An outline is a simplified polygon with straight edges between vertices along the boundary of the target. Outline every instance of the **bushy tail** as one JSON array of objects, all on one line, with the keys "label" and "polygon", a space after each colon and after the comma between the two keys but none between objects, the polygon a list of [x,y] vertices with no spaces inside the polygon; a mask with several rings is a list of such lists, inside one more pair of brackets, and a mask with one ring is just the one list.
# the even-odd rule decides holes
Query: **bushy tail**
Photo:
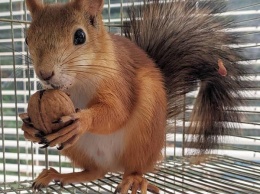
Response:
[{"label": "bushy tail", "polygon": [[232,26],[232,22],[216,14],[223,8],[223,4],[201,3],[198,4],[194,1],[167,1],[167,3],[159,3],[159,0],[152,3],[147,3],[140,8],[132,7],[129,11],[129,15],[130,21],[125,29],[125,35],[146,51],[150,57],[154,60],[163,73],[168,94],[169,105],[168,109],[169,113],[169,118],[173,118],[184,110],[185,103],[184,94],[196,90],[199,86],[199,92],[195,101],[193,109],[190,117],[191,124],[187,133],[194,135],[191,141],[203,153],[212,149],[218,145],[220,136],[230,133],[231,124],[240,120],[239,115],[236,110],[241,103],[239,95],[239,91],[243,87],[240,78],[244,72],[237,61],[241,60],[238,50],[228,46],[237,44],[238,42],[236,35],[224,31]]}]

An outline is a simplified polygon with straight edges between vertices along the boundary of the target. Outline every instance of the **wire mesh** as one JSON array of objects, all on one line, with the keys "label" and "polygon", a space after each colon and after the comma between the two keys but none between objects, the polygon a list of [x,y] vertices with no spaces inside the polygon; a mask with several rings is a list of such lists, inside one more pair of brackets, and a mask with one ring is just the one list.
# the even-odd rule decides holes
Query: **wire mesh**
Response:
[{"label": "wire mesh", "polygon": [[[197,92],[190,93],[184,96],[187,103],[184,113],[174,121],[169,121],[173,125],[166,136],[167,140],[163,151],[168,161],[161,164],[156,174],[147,174],[149,181],[157,184],[163,193],[259,193],[260,167],[260,152],[260,91],[260,30],[259,26],[260,20],[260,5],[259,0],[242,1],[238,0],[228,0],[225,12],[219,15],[223,17],[234,17],[236,27],[229,29],[226,33],[236,33],[247,40],[247,44],[238,45],[249,60],[240,62],[251,70],[249,76],[253,82],[250,88],[246,88],[247,92],[245,98],[246,106],[238,108],[245,117],[236,129],[238,136],[226,136],[223,140],[223,145],[221,149],[214,152],[223,155],[235,156],[236,158],[224,156],[213,156],[205,163],[191,166],[187,157],[177,157],[185,155],[187,149],[184,144],[184,132],[189,123],[189,116],[193,107],[191,103],[196,98]],[[32,193],[30,186],[33,180],[44,167],[55,166],[62,173],[77,171],[71,167],[68,160],[59,154],[56,149],[50,149],[40,150],[38,145],[25,140],[20,129],[21,123],[17,116],[20,112],[26,112],[28,97],[41,87],[33,71],[27,48],[24,42],[26,29],[30,24],[30,17],[23,0],[0,0],[0,80],[1,84],[0,91],[0,114],[1,133],[0,166],[0,193]],[[68,185],[63,188],[54,183],[46,190],[40,192],[45,193],[112,193],[122,177],[118,174],[108,174],[106,178],[95,182]],[[103,13],[105,24],[111,33],[122,34],[121,27],[123,23],[125,8],[129,5],[128,1],[120,0],[106,0]],[[67,0],[48,0],[47,3],[67,2]],[[137,6],[143,1],[135,1]]]},{"label": "wire mesh", "polygon": [[[146,177],[148,181],[158,186],[162,193],[176,194],[181,193],[183,194],[188,193],[207,193],[211,194],[230,193],[230,194],[237,193],[245,194],[254,193],[259,193],[260,187],[260,164],[258,163],[248,161],[225,156],[212,156],[207,157],[206,161],[198,165],[190,165],[190,158],[185,157],[176,157],[174,161],[167,161],[158,165],[158,172],[155,174],[147,174]],[[113,193],[121,180],[121,174],[108,174],[102,179],[93,182],[73,184],[62,186],[54,182],[47,188],[41,190],[37,193]],[[24,181],[18,182],[4,183],[0,184],[0,191],[4,193],[34,193],[31,187],[32,181]]]}]

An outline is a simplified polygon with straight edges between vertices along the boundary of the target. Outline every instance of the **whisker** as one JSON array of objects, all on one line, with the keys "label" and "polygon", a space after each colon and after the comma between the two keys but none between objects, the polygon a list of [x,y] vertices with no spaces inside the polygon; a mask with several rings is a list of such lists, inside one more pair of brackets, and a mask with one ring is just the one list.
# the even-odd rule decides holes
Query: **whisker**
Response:
[{"label": "whisker", "polygon": [[[80,49],[87,44],[90,44],[95,41],[99,38],[100,38],[105,35],[101,35],[99,36],[98,36],[92,40],[88,42],[85,44],[78,46],[80,47],[74,48],[76,49],[72,51],[63,61],[66,61],[73,53]],[[65,63],[67,62],[63,62]]]},{"label": "whisker", "polygon": [[107,78],[111,78],[111,75],[113,75],[112,72],[104,71],[100,70],[102,71],[90,71],[94,69],[89,68],[84,70],[78,70],[78,68],[71,68],[67,70],[65,69],[63,69],[67,71],[65,72],[71,72],[84,74],[85,71],[87,73],[85,74],[90,74],[91,72],[91,75],[102,75],[102,76]]},{"label": "whisker", "polygon": [[[74,77],[74,76],[69,73],[71,72],[66,72],[66,75],[73,78],[74,79],[78,80],[79,81],[83,84],[83,87],[86,83],[85,80],[80,76]],[[95,86],[95,83],[94,85],[93,80],[89,79],[87,83],[88,84],[93,85],[91,86]]]},{"label": "whisker", "polygon": [[[72,58],[68,59],[68,60],[63,62],[62,65],[64,65],[66,63],[70,63],[71,61],[72,60],[73,60],[83,55],[86,55],[86,53],[81,53],[77,55]],[[95,52],[95,54],[114,54],[114,52]],[[95,60],[94,56],[92,59],[93,60]]]},{"label": "whisker", "polygon": [[70,45],[69,43],[66,48],[65,46],[65,48],[60,57],[58,60],[59,61],[63,61],[61,60],[65,53],[65,52]]},{"label": "whisker", "polygon": [[78,55],[74,56],[73,57],[73,58],[68,59],[68,60],[63,62],[62,65],[67,64],[65,63],[70,63],[71,61],[72,60],[73,60],[83,55],[86,55],[86,53],[79,53]]},{"label": "whisker", "polygon": [[[110,70],[109,73],[114,73],[119,72],[120,74],[125,73],[123,72],[125,71],[120,68],[116,69],[118,68],[109,67],[107,66],[97,65],[93,65],[89,64],[91,65],[74,65],[69,67],[72,68],[70,67],[75,68],[79,67],[81,69],[86,69],[86,70],[90,69],[106,72],[107,70],[107,73],[109,69]],[[134,69],[130,67],[124,66],[123,68],[128,70],[130,72],[134,72]]]},{"label": "whisker", "polygon": [[[121,80],[126,80],[127,82],[128,78],[127,80],[122,73],[117,73],[116,75],[117,79],[115,79],[115,74],[112,74],[112,72],[104,71],[96,71],[96,68],[94,71],[90,71],[93,69],[89,68],[87,69],[82,71],[77,68],[71,68],[67,70],[65,69],[64,69],[66,73],[64,74],[67,74],[67,72],[77,74],[77,76],[74,75],[73,77],[81,77],[83,79],[87,79],[89,82],[90,78],[89,75],[94,76],[95,76],[102,79],[102,81],[111,80],[119,85],[123,84]],[[121,77],[122,79],[119,78]]]},{"label": "whisker", "polygon": [[98,64],[93,65],[91,64],[86,65],[78,64],[73,64],[73,65],[66,67],[63,68],[68,69],[72,69],[72,68],[83,71],[87,71],[91,70],[95,71],[109,74],[111,77],[111,75],[114,76],[114,74],[115,74],[120,77],[124,75],[124,70],[126,70],[131,73],[134,74],[134,69],[133,67],[129,65],[125,65],[121,68],[116,68],[109,66],[102,65]]},{"label": "whisker", "polygon": [[[23,33],[26,38],[26,31],[25,33],[26,25],[24,25],[21,23],[19,23],[21,26],[22,27],[21,30]],[[17,19],[15,20],[19,21],[22,19],[18,17],[15,17],[14,15],[14,19]]]},{"label": "whisker", "polygon": [[[98,76],[100,78],[107,78],[111,79],[115,77],[115,75],[118,77],[122,77],[122,79],[126,79],[122,76],[124,76],[123,72],[117,70],[109,71],[108,71],[104,69],[98,68],[94,66],[92,67],[90,67],[83,70],[78,68],[70,68],[66,70],[69,71],[73,71],[74,73],[79,72],[82,74],[80,75],[84,75],[84,73],[89,74],[96,76]],[[115,72],[117,71],[118,73]],[[120,82],[119,79],[118,81]]]},{"label": "whisker", "polygon": [[[85,78],[88,78],[87,75],[98,76],[98,77],[104,79],[102,78],[107,78],[111,79],[111,74],[109,74],[106,72],[102,73],[100,72],[84,71],[80,71],[77,69],[69,69],[71,70],[66,70],[66,72],[72,72],[78,74],[76,75],[80,75]],[[103,74],[106,73],[108,74]]]},{"label": "whisker", "polygon": [[21,54],[22,55],[30,59],[31,61],[32,59],[30,57],[24,54],[21,53],[23,52],[18,51],[11,47],[10,46],[2,45],[3,46],[6,48],[11,49],[9,50],[14,51]]},{"label": "whisker", "polygon": [[[70,57],[73,53],[82,48],[85,44],[81,45],[79,47],[75,48],[76,49],[72,51],[63,61],[65,61],[69,58],[67,57]],[[65,63],[66,63],[67,62],[65,62]]]},{"label": "whisker", "polygon": [[75,60],[74,61],[70,61],[66,64],[70,64],[83,61],[93,61],[91,60],[100,61],[106,61],[119,62],[116,60],[106,59],[102,59],[88,58],[83,59],[85,58],[81,59]]}]

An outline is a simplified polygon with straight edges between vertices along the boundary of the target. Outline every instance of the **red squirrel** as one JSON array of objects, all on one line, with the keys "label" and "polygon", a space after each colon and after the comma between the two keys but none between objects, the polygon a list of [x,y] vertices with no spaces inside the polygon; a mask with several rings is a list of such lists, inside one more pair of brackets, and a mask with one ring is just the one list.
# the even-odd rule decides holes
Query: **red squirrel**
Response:
[{"label": "red squirrel", "polygon": [[[37,190],[48,185],[53,180],[59,181],[63,185],[75,182],[83,182],[95,180],[102,177],[109,172],[123,172],[123,178],[115,192],[128,193],[129,188],[135,194],[139,188],[143,194],[149,191],[159,194],[159,188],[147,182],[143,175],[154,170],[155,164],[163,158],[161,152],[165,141],[166,127],[166,121],[184,111],[185,101],[183,95],[200,87],[190,118],[191,125],[186,132],[195,136],[190,141],[196,144],[201,153],[205,153],[218,145],[218,137],[227,133],[227,122],[234,122],[239,120],[239,115],[235,112],[235,108],[240,102],[234,95],[243,86],[238,77],[243,74],[242,68],[235,63],[241,58],[234,50],[226,45],[237,43],[236,37],[223,31],[230,22],[218,20],[213,14],[216,10],[205,3],[198,9],[192,1],[168,1],[162,2],[156,1],[147,3],[140,9],[129,9],[129,20],[125,22],[124,26],[125,37],[111,34],[107,32],[102,20],[102,12],[104,0],[75,0],[62,4],[43,4],[41,0],[26,0],[26,4],[33,19],[27,33],[26,40],[36,74],[45,88],[59,89],[69,94],[74,104],[80,110],[75,113],[66,117],[71,119],[73,123],[57,132],[46,135],[40,133],[31,125],[23,123],[22,129],[26,138],[34,142],[44,143],[46,147],[62,146],[58,147],[62,154],[69,158],[74,166],[82,169],[82,171],[65,174],[61,174],[52,168],[46,169],[38,176],[33,184],[33,188]],[[62,117],[59,122],[64,122]]]}]

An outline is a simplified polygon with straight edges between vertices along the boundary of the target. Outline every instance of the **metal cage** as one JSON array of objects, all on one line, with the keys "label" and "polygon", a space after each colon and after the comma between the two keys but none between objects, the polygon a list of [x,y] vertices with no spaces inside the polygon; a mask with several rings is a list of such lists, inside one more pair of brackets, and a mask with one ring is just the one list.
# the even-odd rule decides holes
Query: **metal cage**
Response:
[{"label": "metal cage", "polygon": [[[185,135],[185,129],[188,125],[189,115],[193,105],[188,103],[182,116],[171,122],[172,128],[166,135],[166,141],[164,150],[165,160],[158,165],[157,172],[145,175],[147,179],[158,186],[162,193],[251,193],[260,193],[260,89],[260,0],[226,0],[227,10],[219,15],[223,17],[233,17],[238,27],[233,29],[228,29],[227,32],[238,32],[240,36],[248,40],[247,44],[239,45],[250,60],[240,62],[252,70],[248,76],[253,80],[252,88],[247,88],[247,95],[245,95],[246,106],[239,107],[239,111],[243,112],[245,116],[243,122],[238,124],[239,136],[225,136],[222,148],[214,151],[214,154],[207,156],[201,164],[193,164],[193,158],[185,155],[186,149],[184,142]],[[61,172],[69,172],[78,170],[71,167],[69,161],[65,158],[55,149],[47,149],[41,150],[38,145],[25,140],[20,128],[21,124],[18,114],[26,111],[28,99],[32,93],[38,90],[40,86],[31,65],[27,48],[24,42],[26,28],[30,25],[30,17],[26,8],[24,0],[0,0],[0,80],[1,84],[0,91],[0,131],[0,193],[33,193],[31,186],[33,180],[40,173],[43,168],[54,167]],[[93,182],[73,184],[62,187],[54,181],[47,189],[41,189],[38,193],[113,193],[122,175],[110,173],[105,178]],[[122,34],[121,27],[125,18],[124,13],[130,1],[122,0],[106,0],[103,13],[105,23],[109,31],[113,33]],[[187,94],[184,98],[193,100],[196,96],[196,92]],[[67,2],[67,0],[46,0],[45,2],[55,3],[60,2]],[[224,0],[212,0],[212,3],[217,3]],[[141,0],[136,0],[135,4],[141,4]]]}]

